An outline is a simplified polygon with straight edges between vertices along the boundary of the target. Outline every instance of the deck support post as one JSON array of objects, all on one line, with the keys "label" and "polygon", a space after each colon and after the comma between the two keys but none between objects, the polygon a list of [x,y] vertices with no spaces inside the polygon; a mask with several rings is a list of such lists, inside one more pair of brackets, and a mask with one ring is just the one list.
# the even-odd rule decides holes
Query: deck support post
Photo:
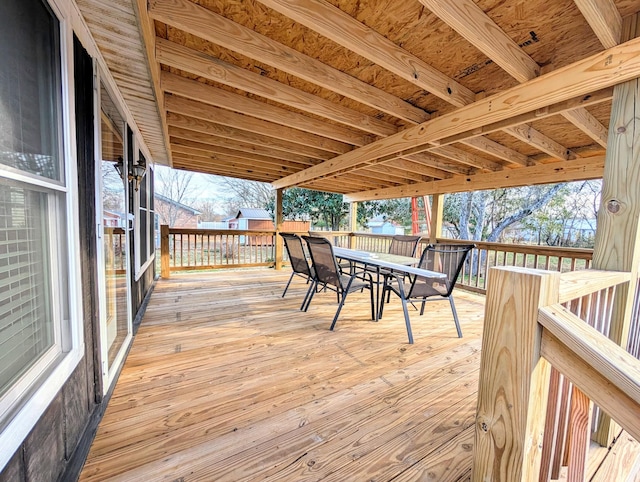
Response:
[{"label": "deck support post", "polygon": [[[631,272],[631,282],[618,286],[614,300],[609,339],[626,349],[629,336],[629,331],[640,260],[640,192],[637,188],[640,184],[640,78],[617,85],[614,89],[600,208],[598,212],[598,220],[592,268],[606,270]],[[607,414],[601,414],[593,440],[606,447],[610,445],[615,435],[616,425]],[[624,19],[623,32],[623,41],[640,36],[640,15],[637,14]]]},{"label": "deck support post", "polygon": [[170,264],[169,241],[169,225],[161,225],[160,231],[161,231],[160,235],[161,239],[160,247],[161,253],[161,277],[167,279],[170,277]]},{"label": "deck support post", "polygon": [[432,196],[431,209],[431,217],[429,229],[429,243],[434,245],[437,241],[437,238],[442,235],[443,216],[444,198],[444,194],[435,194]]},{"label": "deck support post", "polygon": [[550,364],[540,356],[541,328],[538,322],[538,308],[558,302],[560,273],[513,267],[496,267],[489,270],[486,302],[476,421],[472,480],[481,481],[488,480],[495,481],[538,480],[544,434],[544,426],[550,379]]},{"label": "deck support post", "polygon": [[276,230],[274,235],[275,239],[275,270],[281,270],[282,268],[284,246],[282,237],[278,234],[282,231],[283,225],[283,188],[279,189],[276,189],[275,210],[275,226]]},{"label": "deck support post", "polygon": [[357,240],[355,234],[357,227],[357,214],[358,202],[349,202],[349,229],[350,233],[349,240],[349,249],[356,249],[356,244]]}]

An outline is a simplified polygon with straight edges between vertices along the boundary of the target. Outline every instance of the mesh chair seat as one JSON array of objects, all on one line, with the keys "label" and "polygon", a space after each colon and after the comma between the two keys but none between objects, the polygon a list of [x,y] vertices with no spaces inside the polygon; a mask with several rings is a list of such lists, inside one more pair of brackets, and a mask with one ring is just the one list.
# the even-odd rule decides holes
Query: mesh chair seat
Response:
[{"label": "mesh chair seat", "polygon": [[314,279],[315,275],[313,267],[309,265],[304,250],[302,240],[298,235],[290,233],[279,233],[282,237],[288,254],[292,269],[292,273],[288,281],[282,294],[282,297],[284,297],[289,287],[294,276],[298,275],[304,278],[308,283]]},{"label": "mesh chair seat", "polygon": [[384,302],[384,293],[394,293],[401,298],[409,342],[413,343],[409,317],[407,307],[407,300],[417,299],[422,301],[420,315],[424,314],[425,302],[431,298],[445,298],[449,300],[459,338],[463,336],[461,330],[452,294],[456,282],[469,252],[476,246],[474,245],[446,244],[437,244],[428,246],[423,252],[418,267],[426,270],[444,273],[447,278],[437,278],[421,276],[414,276],[411,280],[406,280],[400,276],[393,274],[386,278],[378,318],[382,317]]},{"label": "mesh chair seat", "polygon": [[373,283],[370,273],[367,278],[361,278],[361,271],[348,274],[341,272],[333,252],[332,244],[325,238],[302,236],[307,243],[315,274],[308,295],[303,303],[302,310],[307,311],[312,300],[319,287],[335,290],[339,300],[339,305],[330,328],[333,330],[348,294],[365,288],[370,290],[371,312],[371,319],[377,319],[374,306]]}]

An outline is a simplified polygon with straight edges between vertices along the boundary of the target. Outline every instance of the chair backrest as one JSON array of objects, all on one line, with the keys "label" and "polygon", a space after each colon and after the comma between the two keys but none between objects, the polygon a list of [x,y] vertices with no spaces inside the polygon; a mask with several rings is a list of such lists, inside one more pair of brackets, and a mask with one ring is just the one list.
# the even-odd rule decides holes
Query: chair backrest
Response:
[{"label": "chair backrest", "polygon": [[317,280],[323,284],[327,284],[338,287],[342,287],[339,268],[334,255],[332,246],[330,241],[325,238],[310,236],[302,236],[307,243],[310,255]]},{"label": "chair backrest", "polygon": [[411,236],[397,235],[393,237],[389,249],[388,253],[396,255],[411,257],[415,256],[416,251],[419,244],[423,236]]},{"label": "chair backrest", "polygon": [[438,244],[427,246],[423,252],[418,267],[421,268],[446,274],[446,279],[439,280],[435,278],[416,277],[413,282],[408,297],[413,297],[434,296],[438,295],[446,297],[450,296],[468,254],[476,246],[472,244],[468,245],[453,244]]},{"label": "chair backrest", "polygon": [[279,233],[282,237],[294,272],[303,274],[311,277],[311,271],[304,252],[302,240],[298,235],[290,233]]}]

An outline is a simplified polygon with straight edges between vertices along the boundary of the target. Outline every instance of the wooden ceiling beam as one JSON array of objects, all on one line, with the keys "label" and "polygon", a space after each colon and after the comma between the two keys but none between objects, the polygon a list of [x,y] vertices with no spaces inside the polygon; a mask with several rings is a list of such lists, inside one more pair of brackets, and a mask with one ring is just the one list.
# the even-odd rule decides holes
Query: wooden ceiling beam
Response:
[{"label": "wooden ceiling beam", "polygon": [[453,2],[444,2],[437,0],[419,0],[422,4],[498,65],[521,83],[532,79],[538,76],[540,69],[537,63],[530,57],[472,0],[457,0]]},{"label": "wooden ceiling beam", "polygon": [[253,99],[174,74],[164,71],[160,74],[163,91],[168,92],[203,103],[230,110],[271,122],[356,146],[361,146],[369,143],[374,140],[372,136],[348,128],[333,124],[270,104]]},{"label": "wooden ceiling beam", "polygon": [[172,148],[177,149],[181,148],[186,149],[190,149],[193,154],[200,151],[200,155],[206,155],[209,153],[219,153],[242,158],[248,160],[253,160],[272,164],[290,168],[298,171],[314,164],[310,162],[297,162],[271,157],[249,152],[193,141],[171,137]]},{"label": "wooden ceiling beam", "polygon": [[463,144],[508,162],[522,166],[529,166],[535,164],[535,161],[529,157],[514,150],[504,146],[485,137],[480,136],[462,140],[461,143]]},{"label": "wooden ceiling beam", "polygon": [[180,140],[190,142],[195,142],[216,147],[216,146],[241,151],[248,153],[253,153],[272,158],[275,160],[285,160],[302,164],[313,165],[318,162],[306,156],[303,156],[260,145],[256,145],[231,139],[182,128],[173,127],[169,126],[169,134],[171,138]]},{"label": "wooden ceiling beam", "polygon": [[[442,95],[440,97],[459,107],[475,102],[475,94],[442,74],[435,77],[427,75],[419,75],[417,65],[424,69],[426,64],[379,34],[323,0],[292,1],[278,0],[258,0],[269,7],[318,32],[422,88],[434,92],[432,87],[440,88],[444,85],[455,83],[456,89],[464,94],[460,96]],[[539,71],[538,65],[527,55],[471,0],[466,0],[452,4],[435,0],[424,2],[428,9],[432,7],[454,25],[454,29],[460,28],[474,44],[488,50],[496,57],[499,64],[507,66],[519,79],[526,80],[536,77]],[[502,159],[507,155],[507,148],[486,139],[484,152]],[[539,133],[532,134],[526,141],[532,146],[534,141],[550,146],[555,142]],[[521,154],[512,150],[509,162],[521,165],[525,165]],[[528,71],[523,76],[522,71]],[[487,33],[482,35],[477,32]]]},{"label": "wooden ceiling beam", "polygon": [[196,171],[208,174],[230,177],[268,183],[278,176],[271,174],[266,174],[249,169],[239,169],[235,170],[224,166],[216,166],[186,158],[179,157],[175,161],[174,169],[183,169],[191,171]]},{"label": "wooden ceiling beam", "polygon": [[604,48],[610,48],[619,44],[621,39],[622,29],[622,18],[613,0],[574,0],[574,2],[600,41]]},{"label": "wooden ceiling beam", "polygon": [[477,172],[477,169],[455,162],[451,162],[450,160],[433,155],[427,152],[419,152],[421,153],[403,156],[403,158],[430,167],[434,168],[454,174],[469,175]]},{"label": "wooden ceiling beam", "polygon": [[[519,82],[526,82],[540,75],[540,66],[510,37],[472,0],[458,0],[454,2],[443,2],[436,0],[418,0],[457,32]],[[516,128],[507,130],[509,134],[513,135],[522,141],[557,158],[560,152],[568,150],[530,126]],[[568,113],[564,116],[591,137],[598,141],[600,135],[608,130],[584,109],[580,109],[573,115]]]},{"label": "wooden ceiling beam", "polygon": [[562,113],[561,115],[590,137],[601,146],[605,148],[607,147],[608,133],[608,129],[597,119],[585,109],[575,109]]},{"label": "wooden ceiling beam", "polygon": [[554,158],[562,160],[572,159],[576,157],[575,153],[558,143],[548,137],[541,134],[538,131],[527,124],[522,124],[504,129],[505,132],[520,140],[532,146]]},{"label": "wooden ceiling beam", "polygon": [[404,50],[391,41],[324,0],[258,0],[264,5],[290,18],[388,70],[456,106],[461,106],[471,103],[475,100],[475,93]]},{"label": "wooden ceiling beam", "polygon": [[207,134],[220,136],[244,142],[266,146],[293,153],[317,159],[327,160],[332,158],[333,154],[327,152],[319,149],[305,146],[284,141],[271,137],[202,120],[173,112],[168,112],[167,117],[167,121],[169,126],[177,127],[196,131]]},{"label": "wooden ceiling beam", "polygon": [[499,163],[491,161],[482,157],[460,149],[453,146],[441,146],[443,147],[431,148],[430,152],[478,169],[490,171],[498,171],[504,169],[503,165]]},{"label": "wooden ceiling beam", "polygon": [[276,169],[280,171],[289,173],[296,172],[304,168],[304,166],[283,162],[274,162],[273,159],[261,157],[251,157],[240,151],[227,150],[220,148],[213,150],[204,151],[200,149],[177,144],[172,144],[172,151],[175,155],[177,153],[216,160],[225,159],[232,159],[236,162],[242,162],[259,167]]},{"label": "wooden ceiling beam", "polygon": [[180,150],[173,149],[172,152],[176,159],[181,159],[199,163],[203,165],[220,166],[224,166],[225,168],[233,171],[238,170],[246,170],[273,176],[274,177],[279,177],[291,171],[290,169],[280,168],[276,166],[262,164],[255,161],[247,161],[243,159],[223,154],[213,154],[205,156],[196,155],[191,153],[187,153]]},{"label": "wooden ceiling beam", "polygon": [[436,142],[440,145],[448,145],[485,134],[501,131],[505,131],[507,128],[516,126],[543,119],[560,114],[569,110],[574,110],[580,107],[587,107],[611,101],[613,93],[613,88],[607,88],[601,89],[587,95],[575,97],[567,100],[555,103],[542,109],[512,116],[496,122],[489,123],[483,126],[461,132],[457,134],[440,139]]},{"label": "wooden ceiling beam", "polygon": [[397,198],[492,189],[582,180],[602,178],[604,170],[604,155],[590,158],[582,158],[559,163],[540,164],[513,170],[507,170],[489,173],[483,173],[468,177],[459,176],[449,179],[424,183],[419,183],[391,188],[353,193],[345,196],[345,201],[352,202],[359,202],[367,200],[392,199]]},{"label": "wooden ceiling beam", "polygon": [[335,92],[380,111],[413,123],[420,123],[429,119],[429,114],[401,99],[312,58],[215,13],[188,0],[149,0],[149,12],[152,18],[178,28],[186,32],[258,61]]},{"label": "wooden ceiling beam", "polygon": [[165,105],[168,111],[230,127],[298,144],[323,150],[335,154],[341,154],[353,150],[350,145],[298,130],[223,109],[169,94],[165,100]]},{"label": "wooden ceiling beam", "polygon": [[417,126],[406,129],[396,134],[349,152],[289,177],[278,180],[273,186],[279,188],[304,182],[327,174],[335,170],[346,169],[357,164],[396,157],[401,157],[428,149],[428,144],[441,139],[527,113],[532,113],[549,105],[593,92],[640,76],[640,39],[634,39],[618,46],[593,55],[514,87],[493,95],[450,113],[435,118]]},{"label": "wooden ceiling beam", "polygon": [[297,89],[223,61],[207,54],[158,37],[157,42],[157,60],[163,64],[245,91],[306,112],[314,114],[357,129],[377,135],[386,136],[397,132],[397,128],[391,124],[334,103],[309,93]]},{"label": "wooden ceiling beam", "polygon": [[[395,168],[420,175],[438,179],[444,179],[452,177],[452,173],[448,172],[448,171],[432,167],[416,161],[414,161],[408,158],[400,158],[393,161],[393,168]],[[381,165],[385,165],[385,163],[381,163]]]}]

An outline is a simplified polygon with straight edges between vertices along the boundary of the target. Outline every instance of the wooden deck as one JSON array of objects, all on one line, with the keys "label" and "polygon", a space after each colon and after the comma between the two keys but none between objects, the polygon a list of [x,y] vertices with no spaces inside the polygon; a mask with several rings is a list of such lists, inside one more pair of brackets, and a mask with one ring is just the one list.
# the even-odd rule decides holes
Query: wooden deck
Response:
[{"label": "wooden deck", "polygon": [[458,481],[470,478],[484,297],[459,290],[456,300],[464,337],[458,340],[448,303],[431,303],[423,317],[412,311],[415,345],[408,345],[399,300],[394,299],[379,324],[369,320],[368,294],[351,294],[333,333],[327,330],[336,308],[334,293],[319,293],[306,314],[298,311],[306,286],[296,277],[285,299],[280,296],[290,272],[259,269],[183,275],[159,281],[81,475],[81,480],[171,481],[314,480],[341,481]]}]

